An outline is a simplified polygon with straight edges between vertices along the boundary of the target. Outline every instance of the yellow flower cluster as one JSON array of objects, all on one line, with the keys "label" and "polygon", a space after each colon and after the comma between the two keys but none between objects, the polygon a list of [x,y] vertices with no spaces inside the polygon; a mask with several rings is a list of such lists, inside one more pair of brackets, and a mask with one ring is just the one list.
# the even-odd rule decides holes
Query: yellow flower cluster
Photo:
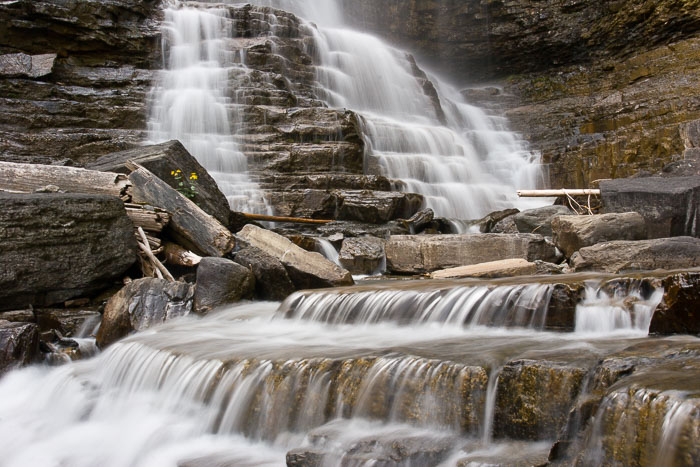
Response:
[{"label": "yellow flower cluster", "polygon": [[193,172],[193,174],[192,172],[189,178],[192,180],[197,180],[198,178],[197,174]]},{"label": "yellow flower cluster", "polygon": [[171,175],[175,176],[176,175],[180,174],[181,172],[181,170],[177,169],[179,170],[175,170],[171,171]]}]

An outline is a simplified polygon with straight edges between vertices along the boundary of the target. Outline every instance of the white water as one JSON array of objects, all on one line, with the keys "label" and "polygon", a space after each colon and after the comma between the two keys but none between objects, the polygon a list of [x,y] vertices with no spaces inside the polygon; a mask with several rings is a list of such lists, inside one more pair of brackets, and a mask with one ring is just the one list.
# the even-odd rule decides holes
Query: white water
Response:
[{"label": "white water", "polygon": [[339,256],[338,252],[328,239],[320,238],[316,238],[316,243],[317,251],[323,255],[327,259],[335,264],[340,266]]},{"label": "white water", "polygon": [[244,69],[240,54],[226,49],[226,41],[233,36],[233,25],[226,8],[178,8],[176,4],[171,8],[166,8],[163,26],[163,51],[165,59],[165,69],[160,72],[150,98],[152,102],[149,123],[149,143],[157,143],[175,139],[179,140],[213,177],[234,210],[266,214],[271,213],[257,184],[251,181],[247,174],[247,160],[235,141],[236,127],[236,102],[231,99],[237,94],[229,88],[230,76],[234,71]]}]

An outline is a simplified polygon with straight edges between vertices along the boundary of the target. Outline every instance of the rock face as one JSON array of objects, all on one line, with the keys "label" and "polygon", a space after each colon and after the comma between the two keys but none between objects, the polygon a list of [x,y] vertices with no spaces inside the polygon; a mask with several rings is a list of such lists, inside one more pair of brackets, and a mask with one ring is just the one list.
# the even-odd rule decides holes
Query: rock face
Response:
[{"label": "rock face", "polygon": [[629,271],[663,269],[671,270],[676,269],[685,269],[700,266],[700,240],[692,237],[675,237],[642,241],[617,241],[602,243],[579,250],[571,259],[571,264],[575,271],[597,271],[615,273]]},{"label": "rock face", "polygon": [[170,282],[165,280],[153,278],[145,278],[131,282],[123,288],[107,302],[103,315],[103,320],[97,335],[97,343],[99,347],[104,348],[132,332],[142,330],[164,322],[170,319],[187,315],[192,311],[194,299],[194,286],[183,282]]},{"label": "rock face", "polygon": [[375,273],[385,260],[385,253],[384,249],[385,241],[375,237],[358,237],[354,238],[348,238],[344,240],[340,251],[339,258],[341,265],[354,274],[371,274]]},{"label": "rock face", "polygon": [[555,244],[567,257],[571,257],[574,253],[583,247],[591,246],[602,242],[618,240],[647,240],[647,229],[644,218],[638,213],[634,212],[627,213],[584,216],[564,216],[556,217],[552,220],[553,240]]},{"label": "rock face", "polygon": [[318,253],[309,252],[293,244],[290,240],[275,233],[252,225],[247,225],[235,236],[245,244],[255,247],[276,258],[284,265],[292,281],[298,289],[341,286],[353,284],[352,275],[346,270],[341,268],[328,260]]},{"label": "rock face", "polygon": [[262,300],[281,301],[296,290],[283,264],[276,258],[255,247],[248,247],[241,250],[235,254],[234,261],[239,264],[251,270],[255,277],[255,297]]},{"label": "rock face", "polygon": [[660,238],[685,235],[692,236],[700,236],[700,177],[677,177],[671,180],[659,177],[648,177],[632,179],[620,179],[601,182],[601,193],[604,209],[606,213],[633,211],[639,212],[646,221],[649,238]]},{"label": "rock face", "polygon": [[54,63],[57,57],[57,54],[46,54],[33,56],[21,53],[0,55],[0,77],[13,78],[39,78],[48,75],[52,72]]},{"label": "rock face", "polygon": [[[146,146],[105,155],[87,166],[88,169],[129,174],[130,172],[125,165],[127,161],[132,161],[144,167],[159,178],[175,189],[181,188],[178,179],[171,172],[181,170],[181,177],[187,184],[192,183],[196,188],[196,195],[191,199],[203,210],[214,217],[225,226],[229,224],[230,208],[227,199],[217,186],[214,180],[200,164],[185,148],[179,141],[170,141],[162,144]],[[195,173],[196,179],[190,180],[191,175]]]},{"label": "rock face", "polygon": [[554,245],[545,241],[542,236],[530,234],[468,234],[464,235],[449,235],[391,236],[386,246],[387,269],[395,273],[410,274],[417,274],[455,267],[470,265],[505,259],[520,258],[530,261],[539,260],[554,262],[557,256]]},{"label": "rock face", "polygon": [[86,294],[90,294],[112,284],[115,279],[119,279],[136,260],[136,243],[133,233],[133,225],[127,216],[123,204],[118,198],[106,195],[62,194],[0,194],[0,243],[3,247],[0,251],[0,309],[16,309],[30,305],[47,306]]},{"label": "rock face", "polygon": [[252,271],[238,263],[222,258],[207,257],[202,259],[197,268],[196,283],[196,291],[194,297],[195,310],[199,313],[205,313],[218,306],[234,303],[243,299],[251,299],[255,288],[255,277]]},{"label": "rock face", "polygon": [[[497,233],[535,233],[544,236],[552,236],[552,230],[551,225],[552,221],[556,216],[571,215],[571,210],[565,206],[547,206],[545,207],[523,211],[515,214],[500,221],[492,228],[492,232]],[[511,226],[515,227],[514,231]]]},{"label": "rock face", "polygon": [[661,281],[661,285],[664,289],[664,298],[655,311],[650,326],[650,334],[700,334],[700,312],[697,305],[700,298],[700,273],[687,273],[685,274],[676,274],[665,278]]},{"label": "rock face", "polygon": [[38,328],[35,324],[29,323],[15,323],[3,320],[0,320],[0,375],[14,368],[32,363],[38,359],[39,353],[39,335]]}]

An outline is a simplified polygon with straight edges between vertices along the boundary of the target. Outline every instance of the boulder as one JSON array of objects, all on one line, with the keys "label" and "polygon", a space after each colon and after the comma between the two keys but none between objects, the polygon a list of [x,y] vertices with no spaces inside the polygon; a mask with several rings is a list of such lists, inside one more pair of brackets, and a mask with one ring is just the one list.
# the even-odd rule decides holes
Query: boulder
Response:
[{"label": "boulder", "polygon": [[28,309],[26,310],[14,310],[12,311],[0,312],[0,320],[23,323],[36,323],[36,317],[33,310]]},{"label": "boulder", "polygon": [[616,213],[586,216],[562,216],[556,217],[552,220],[553,240],[556,246],[569,258],[577,251],[583,247],[591,246],[603,242],[619,240],[643,240],[647,239],[645,219],[638,213],[631,212],[627,213]]},{"label": "boulder", "polygon": [[[215,181],[206,170],[187,150],[179,141],[170,141],[160,144],[140,147],[130,150],[107,154],[87,166],[89,169],[102,171],[123,173],[128,175],[131,171],[126,167],[126,161],[132,161],[142,166],[175,189],[180,189],[179,182],[171,172],[180,169],[182,178],[192,183],[196,188],[196,195],[191,199],[205,212],[214,217],[224,225],[228,225],[230,209],[229,204],[225,196],[219,189]],[[189,180],[193,173],[197,176],[196,180]]]},{"label": "boulder", "polygon": [[107,302],[104,310],[102,323],[97,335],[97,345],[102,348],[111,344],[132,332],[143,330],[171,319],[187,315],[192,311],[194,299],[194,286],[183,282],[170,282],[162,279],[152,278],[144,278],[133,281],[124,287]]},{"label": "boulder", "polygon": [[96,308],[88,309],[84,308],[70,309],[57,308],[55,309],[39,309],[35,310],[36,320],[41,332],[52,330],[58,330],[63,336],[70,337],[84,337],[85,334],[93,331],[101,319],[101,315]]},{"label": "boulder", "polygon": [[234,257],[235,262],[251,270],[255,277],[255,297],[261,300],[282,301],[296,290],[283,264],[276,258],[255,247],[248,247],[238,251]]},{"label": "boulder", "polygon": [[258,248],[278,259],[285,267],[292,281],[298,289],[341,286],[353,284],[352,276],[348,271],[331,262],[318,253],[307,251],[293,244],[289,239],[270,231],[251,225],[247,225],[235,236],[241,241],[248,245]]},{"label": "boulder", "polygon": [[196,279],[196,289],[194,297],[195,311],[203,314],[218,306],[237,302],[243,299],[251,299],[255,288],[255,278],[252,271],[245,266],[224,258],[207,257],[202,259],[197,268]]},{"label": "boulder", "polygon": [[700,266],[700,239],[689,237],[675,237],[640,241],[615,241],[602,243],[589,247],[582,248],[571,257],[571,266],[576,272],[587,271],[597,271],[615,273],[630,271],[662,269],[670,270],[677,269],[685,269]]},{"label": "boulder", "polygon": [[700,177],[674,177],[671,182],[668,178],[658,177],[621,179],[602,181],[600,185],[604,213],[637,212],[644,217],[647,227],[648,238],[662,238],[678,236],[700,236]]},{"label": "boulder", "polygon": [[17,78],[21,77],[30,78],[39,78],[48,75],[52,72],[57,55],[55,54],[28,55],[24,53],[15,53],[11,54],[0,55],[0,77],[7,78]]},{"label": "boulder", "polygon": [[546,241],[541,235],[527,234],[464,234],[460,235],[391,236],[386,246],[387,268],[391,272],[406,274],[420,274],[445,269],[507,259],[520,258],[530,261],[539,260],[550,262],[557,262],[557,253],[554,245]]},{"label": "boulder", "polygon": [[14,368],[29,364],[37,360],[39,355],[39,334],[37,325],[32,323],[19,323],[0,320],[0,375]]},{"label": "boulder", "polygon": [[660,282],[664,290],[664,296],[661,302],[657,307],[652,318],[649,333],[666,335],[673,334],[700,334],[700,310],[697,306],[700,302],[700,272],[690,272],[670,275]]},{"label": "boulder", "polygon": [[362,237],[348,238],[344,240],[340,251],[339,258],[341,265],[354,274],[371,274],[375,273],[385,260],[385,253],[384,249],[385,241],[375,237],[368,236]]},{"label": "boulder", "polygon": [[568,215],[573,212],[567,207],[554,205],[523,211],[504,218],[495,224],[492,230],[495,233],[513,233],[513,223],[518,233],[535,233],[544,236],[552,236],[551,222],[556,216]]},{"label": "boulder", "polygon": [[119,279],[136,260],[136,243],[133,232],[133,224],[127,216],[123,203],[118,198],[107,195],[65,194],[0,194],[0,245],[0,310],[10,310],[30,306],[49,306],[72,298],[91,294],[109,286]]},{"label": "boulder", "polygon": [[491,278],[519,276],[536,274],[539,271],[537,265],[522,258],[515,258],[459,267],[441,270],[431,273],[431,279],[448,279],[474,277],[477,278]]},{"label": "boulder", "polygon": [[337,198],[337,219],[350,220],[378,224],[382,224],[397,219],[406,219],[411,217],[420,210],[423,204],[423,196],[418,194],[394,192],[382,192],[363,190],[334,191]]}]

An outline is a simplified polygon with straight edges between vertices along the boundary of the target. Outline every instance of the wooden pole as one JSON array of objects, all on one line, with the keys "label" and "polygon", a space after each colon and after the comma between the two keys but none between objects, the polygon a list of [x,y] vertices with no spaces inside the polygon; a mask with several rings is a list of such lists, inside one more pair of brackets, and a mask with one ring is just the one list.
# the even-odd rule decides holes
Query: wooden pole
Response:
[{"label": "wooden pole", "polygon": [[255,214],[245,213],[239,213],[249,219],[259,221],[279,222],[283,222],[305,224],[327,224],[333,222],[333,220],[307,219],[303,218],[287,217],[272,216]]},{"label": "wooden pole", "polygon": [[572,196],[598,196],[602,193],[600,189],[554,189],[552,190],[518,190],[517,192],[519,197],[549,197]]}]

